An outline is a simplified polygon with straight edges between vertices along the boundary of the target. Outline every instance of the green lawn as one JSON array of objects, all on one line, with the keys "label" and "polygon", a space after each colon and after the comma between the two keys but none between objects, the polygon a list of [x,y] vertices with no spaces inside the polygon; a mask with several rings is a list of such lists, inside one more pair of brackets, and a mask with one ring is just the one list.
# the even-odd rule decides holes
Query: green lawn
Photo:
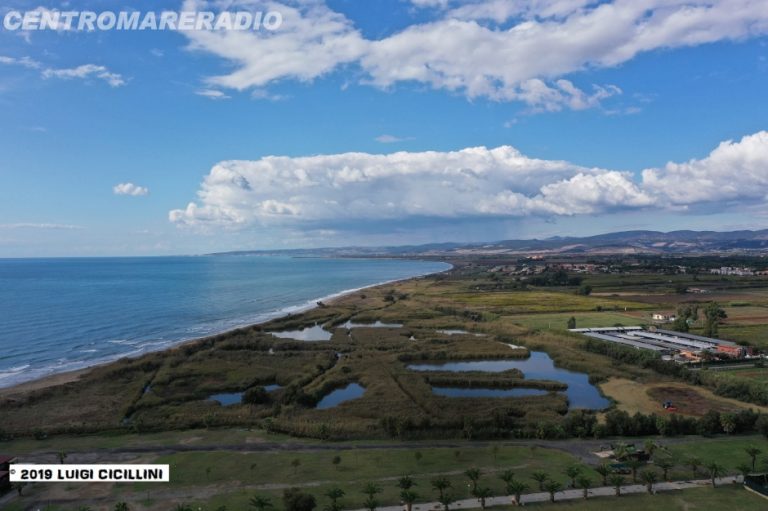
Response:
[{"label": "green lawn", "polygon": [[762,511],[768,508],[768,500],[745,490],[740,486],[730,485],[716,488],[701,488],[686,490],[678,492],[660,493],[653,496],[643,494],[623,496],[618,498],[612,497],[593,498],[587,501],[574,501],[551,504],[529,505],[525,508],[540,511],[555,511],[559,510],[582,511],[682,511],[716,511],[720,510],[737,511]]}]

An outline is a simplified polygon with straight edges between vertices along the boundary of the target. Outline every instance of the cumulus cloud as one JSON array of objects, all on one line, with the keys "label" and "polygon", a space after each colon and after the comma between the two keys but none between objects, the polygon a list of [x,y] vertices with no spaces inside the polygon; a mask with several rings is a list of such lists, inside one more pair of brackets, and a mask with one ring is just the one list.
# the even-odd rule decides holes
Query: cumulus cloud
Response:
[{"label": "cumulus cloud", "polygon": [[204,180],[196,201],[169,213],[170,220],[178,225],[199,227],[216,226],[235,228],[257,225],[274,225],[319,228],[354,219],[358,221],[400,221],[418,218],[452,219],[592,215],[615,211],[673,207],[733,200],[760,202],[768,196],[768,132],[760,132],[736,142],[724,142],[705,158],[643,171],[639,178],[631,173],[608,169],[583,167],[568,162],[529,158],[510,146],[494,148],[477,147],[449,152],[399,152],[388,154],[351,153],[302,157],[269,156],[255,161],[224,161],[213,167]]},{"label": "cumulus cloud", "polygon": [[43,66],[40,63],[34,60],[27,56],[19,58],[4,56],[0,55],[0,64],[9,65],[16,65],[24,67],[30,69],[39,69]]},{"label": "cumulus cloud", "polygon": [[51,68],[43,70],[42,75],[45,79],[53,78],[64,79],[83,79],[96,78],[104,81],[112,87],[119,87],[125,85],[125,80],[120,74],[112,72],[104,66],[92,64],[85,64],[72,68],[55,69]]},{"label": "cumulus cloud", "polygon": [[[617,86],[602,84],[577,86],[563,77],[580,70],[617,66],[645,52],[765,35],[768,31],[768,3],[760,0],[621,0],[601,2],[590,0],[410,0],[415,7],[428,7],[437,13],[431,21],[416,23],[380,39],[367,39],[343,14],[333,11],[321,0],[295,2],[264,0],[233,0],[241,8],[280,11],[286,20],[276,32],[185,32],[192,49],[217,55],[235,66],[231,73],[209,78],[210,85],[240,90],[261,87],[283,79],[311,81],[351,63],[361,68],[361,81],[384,89],[412,81],[474,98],[487,98],[498,101],[522,101],[541,111],[590,108],[621,92]],[[200,0],[186,0],[185,9],[213,5]]]},{"label": "cumulus cloud", "polygon": [[202,89],[195,92],[195,94],[214,100],[219,100],[230,99],[230,96],[226,94],[219,90],[213,89]]},{"label": "cumulus cloud", "polygon": [[129,182],[121,183],[113,187],[113,192],[115,195],[136,196],[145,196],[149,194],[149,190],[147,187],[139,186]]}]

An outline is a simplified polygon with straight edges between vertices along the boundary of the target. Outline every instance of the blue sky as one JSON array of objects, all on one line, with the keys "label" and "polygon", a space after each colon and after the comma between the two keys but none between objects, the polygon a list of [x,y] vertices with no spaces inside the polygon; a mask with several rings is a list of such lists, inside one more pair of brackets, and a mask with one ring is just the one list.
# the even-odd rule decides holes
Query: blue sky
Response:
[{"label": "blue sky", "polygon": [[[228,10],[276,10],[286,15],[282,26],[274,32],[233,33],[0,31],[0,257],[206,253],[212,251],[315,246],[397,244],[590,234],[623,229],[729,229],[765,227],[768,186],[768,105],[768,5],[748,0],[723,0],[707,8],[705,2],[546,0],[514,1],[484,0],[294,0],[282,2],[226,1]],[[126,9],[119,1],[30,2],[9,0],[0,12],[40,8],[104,11]],[[214,2],[131,2],[138,11],[222,8]]]}]

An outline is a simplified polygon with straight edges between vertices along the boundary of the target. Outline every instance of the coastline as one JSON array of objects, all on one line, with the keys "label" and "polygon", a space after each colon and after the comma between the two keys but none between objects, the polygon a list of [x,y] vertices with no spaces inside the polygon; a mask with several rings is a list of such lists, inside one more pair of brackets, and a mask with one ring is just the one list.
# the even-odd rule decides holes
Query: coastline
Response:
[{"label": "coastline", "polygon": [[22,394],[74,382],[97,368],[106,366],[119,360],[137,358],[149,353],[155,353],[171,350],[185,345],[204,341],[210,338],[228,334],[240,329],[264,325],[272,321],[284,318],[293,314],[300,314],[318,308],[320,302],[332,302],[354,293],[383,286],[409,281],[443,273],[453,270],[455,266],[451,263],[442,261],[450,267],[440,271],[424,273],[405,278],[388,280],[361,287],[344,290],[317,298],[308,300],[304,304],[284,307],[275,312],[264,319],[254,322],[247,322],[235,327],[209,334],[204,336],[180,340],[156,350],[147,350],[140,353],[120,356],[110,360],[96,363],[88,366],[71,370],[53,373],[0,388],[0,398],[7,398],[18,394]]}]

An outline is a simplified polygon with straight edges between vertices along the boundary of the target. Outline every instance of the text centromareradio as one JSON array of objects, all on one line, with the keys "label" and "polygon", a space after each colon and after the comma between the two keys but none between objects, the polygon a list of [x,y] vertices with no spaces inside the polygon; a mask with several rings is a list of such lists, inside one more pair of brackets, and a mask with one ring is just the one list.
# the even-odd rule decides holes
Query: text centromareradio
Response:
[{"label": "text centromareradio", "polygon": [[60,465],[15,464],[10,466],[10,482],[169,482],[170,473],[169,465],[112,465],[104,464],[82,465]]}]

